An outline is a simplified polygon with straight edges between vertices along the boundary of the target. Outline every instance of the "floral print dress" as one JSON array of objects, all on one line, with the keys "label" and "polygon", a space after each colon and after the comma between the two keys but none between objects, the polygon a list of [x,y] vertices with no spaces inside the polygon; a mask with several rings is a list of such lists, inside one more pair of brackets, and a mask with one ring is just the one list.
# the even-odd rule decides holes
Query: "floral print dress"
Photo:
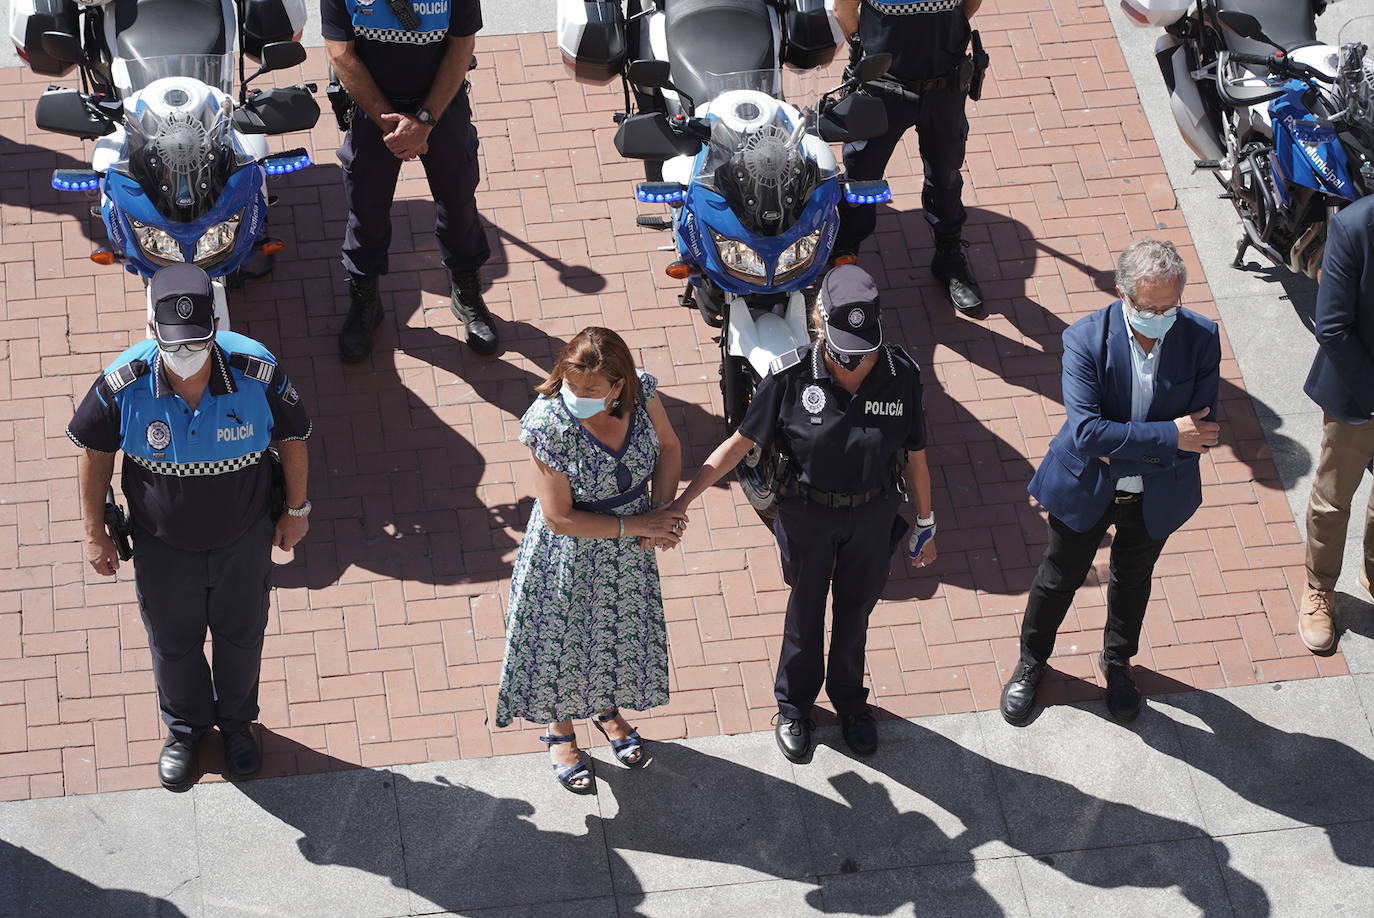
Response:
[{"label": "floral print dress", "polygon": [[[516,717],[543,724],[589,717],[616,706],[642,710],[668,702],[668,663],[663,605],[655,550],[642,551],[637,538],[591,538],[554,534],[547,525],[540,503],[536,501],[514,565],[507,621],[507,640],[496,711],[496,726],[507,727]],[[650,481],[659,456],[659,442],[646,407],[657,391],[655,377],[639,372],[643,398],[633,411],[625,446],[618,453],[601,443],[569,412],[559,396],[541,397],[522,416],[520,440],[546,465],[569,476],[575,508],[630,517],[650,509]]]}]

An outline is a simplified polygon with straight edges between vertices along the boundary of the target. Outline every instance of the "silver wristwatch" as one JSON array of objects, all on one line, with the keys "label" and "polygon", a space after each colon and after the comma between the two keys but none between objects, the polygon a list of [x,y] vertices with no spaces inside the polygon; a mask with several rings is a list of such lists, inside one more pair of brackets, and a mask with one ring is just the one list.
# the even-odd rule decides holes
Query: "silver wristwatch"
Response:
[{"label": "silver wristwatch", "polygon": [[308,499],[300,508],[293,508],[287,507],[284,512],[291,517],[304,518],[308,516],[312,509],[312,505]]}]

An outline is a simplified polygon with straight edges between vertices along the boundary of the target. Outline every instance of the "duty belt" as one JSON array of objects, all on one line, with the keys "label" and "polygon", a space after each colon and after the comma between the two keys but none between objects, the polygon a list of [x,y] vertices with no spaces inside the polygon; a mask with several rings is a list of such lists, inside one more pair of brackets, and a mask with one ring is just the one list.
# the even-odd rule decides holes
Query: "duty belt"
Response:
[{"label": "duty belt", "polygon": [[891,485],[863,492],[834,492],[824,491],[796,482],[781,492],[784,497],[798,495],[807,501],[831,508],[851,508],[861,506],[892,491]]}]

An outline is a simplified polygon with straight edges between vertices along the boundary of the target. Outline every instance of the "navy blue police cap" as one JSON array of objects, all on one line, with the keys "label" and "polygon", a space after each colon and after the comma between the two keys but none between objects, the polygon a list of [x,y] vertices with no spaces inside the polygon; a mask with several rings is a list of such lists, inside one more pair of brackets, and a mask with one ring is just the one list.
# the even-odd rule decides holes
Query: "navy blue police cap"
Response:
[{"label": "navy blue police cap", "polygon": [[196,343],[212,339],[214,335],[214,298],[211,280],[203,270],[191,264],[179,263],[160,268],[150,281],[154,326],[157,339],[162,344]]},{"label": "navy blue police cap", "polygon": [[876,350],[883,342],[878,290],[872,277],[859,266],[851,264],[838,266],[829,271],[822,280],[820,296],[826,324],[826,341],[836,351],[847,354],[865,354]]}]

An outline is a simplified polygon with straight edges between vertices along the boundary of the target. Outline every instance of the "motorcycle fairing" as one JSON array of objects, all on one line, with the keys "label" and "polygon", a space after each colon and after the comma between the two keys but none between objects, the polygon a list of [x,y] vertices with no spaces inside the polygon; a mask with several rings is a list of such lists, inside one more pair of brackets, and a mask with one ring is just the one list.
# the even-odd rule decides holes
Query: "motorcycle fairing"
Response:
[{"label": "motorcycle fairing", "polygon": [[196,242],[210,227],[242,214],[233,247],[213,263],[201,265],[211,277],[223,276],[237,270],[247,259],[253,247],[265,231],[266,203],[261,172],[256,166],[238,169],[231,175],[214,207],[196,221],[186,223],[168,222],[158,211],[137,181],[125,173],[115,170],[106,173],[101,215],[113,247],[124,257],[127,270],[150,278],[162,265],[149,259],[136,242],[130,219],[165,231],[180,243],[184,260],[192,264]]},{"label": "motorcycle fairing", "polygon": [[1280,181],[1275,184],[1281,187],[1284,180],[1353,201],[1359,196],[1352,179],[1346,154],[1334,126],[1311,113],[1303,102],[1303,96],[1309,90],[1304,82],[1293,80],[1284,84],[1288,92],[1271,103],[1269,109],[1274,135],[1273,163]]}]

